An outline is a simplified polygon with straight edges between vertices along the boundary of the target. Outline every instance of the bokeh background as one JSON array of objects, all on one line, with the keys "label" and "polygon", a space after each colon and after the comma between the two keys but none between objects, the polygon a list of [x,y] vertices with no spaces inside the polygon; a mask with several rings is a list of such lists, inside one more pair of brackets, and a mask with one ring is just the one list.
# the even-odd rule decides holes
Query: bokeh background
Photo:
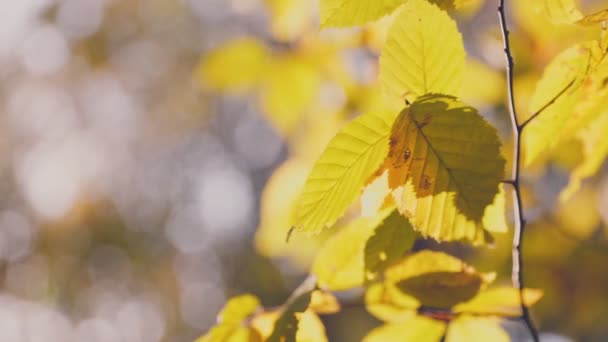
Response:
[{"label": "bokeh background", "polygon": [[[83,341],[116,342],[191,341],[209,329],[227,297],[246,292],[255,293],[269,306],[281,304],[304,277],[323,237],[297,236],[285,244],[292,204],[312,164],[326,143],[345,121],[364,111],[382,108],[382,98],[376,81],[377,59],[390,18],[361,28],[319,31],[316,0],[5,0],[0,2],[0,289],[0,342]],[[527,286],[544,289],[545,296],[532,312],[548,341],[599,341],[608,339],[608,176],[605,171],[585,182],[581,190],[563,205],[557,199],[581,153],[580,142],[573,141],[550,152],[524,174],[527,215],[531,223],[524,246]],[[469,55],[463,97],[499,128],[507,157],[510,153],[508,117],[505,108],[502,45],[493,1],[472,0],[465,10],[455,13]],[[553,26],[538,15],[530,1],[514,0],[511,7],[514,50],[517,68],[516,91],[519,111],[525,117],[527,102],[542,69],[559,51],[576,42],[598,37],[600,30]],[[499,270],[499,282],[509,283],[511,234],[497,237],[496,247],[475,250],[460,244],[439,245],[423,241],[416,246],[443,249],[467,259],[483,271]],[[339,314],[323,317],[330,341],[356,341],[377,323],[355,304]],[[585,13],[606,5],[604,1],[583,1]],[[515,322],[507,323],[515,337],[522,331]]]}]

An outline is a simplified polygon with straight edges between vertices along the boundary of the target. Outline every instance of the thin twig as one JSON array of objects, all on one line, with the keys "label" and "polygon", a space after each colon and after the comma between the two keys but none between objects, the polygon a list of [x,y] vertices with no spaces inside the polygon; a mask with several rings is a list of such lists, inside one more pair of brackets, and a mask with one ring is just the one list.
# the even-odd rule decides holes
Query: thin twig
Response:
[{"label": "thin twig", "polygon": [[525,227],[525,221],[523,213],[519,179],[520,173],[521,145],[521,138],[520,137],[523,126],[518,123],[518,118],[516,113],[513,89],[513,74],[514,64],[510,49],[509,38],[509,32],[507,26],[504,9],[504,0],[498,0],[498,13],[501,29],[504,47],[504,51],[506,60],[506,70],[508,94],[509,110],[511,120],[514,143],[512,176],[512,180],[511,184],[514,191],[514,209],[515,223],[512,250],[512,281],[513,285],[519,292],[522,319],[535,342],[539,341],[538,333],[532,321],[527,307],[524,300],[523,287],[524,287],[522,253],[522,239]]},{"label": "thin twig", "polygon": [[575,80],[574,78],[573,80],[566,85],[563,89],[546,104],[537,111],[534,113],[527,119],[519,125],[520,131],[523,131],[524,127],[528,124],[535,118],[550,106],[555,103],[556,100],[560,97],[574,84]]}]

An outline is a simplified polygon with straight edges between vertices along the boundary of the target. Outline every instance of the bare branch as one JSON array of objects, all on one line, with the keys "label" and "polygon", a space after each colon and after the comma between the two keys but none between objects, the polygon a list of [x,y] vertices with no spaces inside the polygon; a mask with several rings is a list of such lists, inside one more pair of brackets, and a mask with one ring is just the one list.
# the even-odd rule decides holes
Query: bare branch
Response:
[{"label": "bare branch", "polygon": [[553,104],[554,104],[557,99],[562,95],[574,84],[575,80],[574,79],[568,84],[567,84],[565,88],[564,88],[554,97],[546,104],[536,112],[532,114],[529,118],[519,125],[519,131],[523,131],[524,127],[545,110]]},{"label": "bare branch", "polygon": [[[513,74],[514,64],[510,49],[509,38],[509,32],[507,26],[504,9],[504,0],[498,0],[498,13],[501,29],[504,47],[504,51],[506,60],[506,69],[508,96],[509,112],[510,113],[514,143],[512,175],[512,180],[511,184],[514,192],[514,202],[513,206],[514,210],[515,225],[514,229],[512,251],[512,282],[514,287],[519,291],[520,303],[522,315],[521,317],[535,342],[539,341],[538,333],[531,319],[528,308],[525,304],[523,291],[524,283],[523,276],[522,247],[523,235],[525,227],[525,221],[523,213],[519,179],[520,170],[521,148],[521,137],[522,127],[518,122],[518,118],[516,113],[513,89]],[[523,123],[525,125],[529,120]]]}]

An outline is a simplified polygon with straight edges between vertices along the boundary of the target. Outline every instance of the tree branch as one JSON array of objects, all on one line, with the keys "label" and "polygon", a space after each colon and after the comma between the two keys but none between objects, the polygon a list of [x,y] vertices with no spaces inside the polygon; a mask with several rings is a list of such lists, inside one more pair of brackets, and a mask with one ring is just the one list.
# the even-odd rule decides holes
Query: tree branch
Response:
[{"label": "tree branch", "polygon": [[537,111],[534,113],[527,119],[522,123],[519,126],[520,133],[522,130],[523,132],[524,127],[528,124],[535,118],[550,106],[555,103],[556,100],[562,95],[574,84],[575,80],[574,78],[571,82],[570,82],[555,96],[546,104]]},{"label": "tree branch", "polygon": [[513,202],[515,224],[513,237],[512,254],[512,282],[514,287],[519,291],[520,303],[522,315],[521,317],[535,342],[539,341],[538,333],[531,319],[528,308],[525,304],[523,290],[524,285],[523,274],[522,250],[523,235],[525,228],[525,222],[522,205],[519,177],[520,173],[521,145],[521,133],[523,126],[519,124],[515,108],[513,88],[513,72],[514,64],[510,49],[509,38],[509,33],[505,17],[504,6],[504,0],[498,0],[498,15],[500,23],[505,53],[509,112],[510,113],[514,143],[512,174],[512,180],[511,184],[514,192],[514,204]]}]

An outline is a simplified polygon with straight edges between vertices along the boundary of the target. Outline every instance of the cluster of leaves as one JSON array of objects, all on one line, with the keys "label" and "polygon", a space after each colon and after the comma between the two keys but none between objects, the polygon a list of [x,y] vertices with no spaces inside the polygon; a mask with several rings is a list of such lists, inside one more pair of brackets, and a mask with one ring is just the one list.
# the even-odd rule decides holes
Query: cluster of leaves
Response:
[{"label": "cluster of leaves", "polygon": [[[220,315],[220,322],[200,341],[325,341],[325,332],[318,316],[341,310],[337,300],[330,292],[364,287],[365,306],[371,314],[385,323],[368,334],[364,341],[414,340],[419,341],[507,341],[509,337],[499,324],[500,318],[521,316],[518,290],[502,286],[488,287],[495,279],[495,273],[480,273],[463,261],[442,252],[412,250],[415,240],[460,241],[476,245],[492,243],[492,234],[506,232],[504,177],[505,162],[497,132],[474,107],[461,101],[466,57],[460,32],[448,12],[466,5],[470,1],[384,0],[321,0],[320,21],[322,27],[350,27],[393,15],[379,61],[379,84],[385,100],[348,123],[331,139],[315,163],[301,191],[294,191],[295,206],[278,209],[291,223],[290,233],[318,234],[333,226],[337,232],[325,241],[311,266],[312,284],[302,287],[280,308],[262,310],[258,299],[249,295],[233,298]],[[523,140],[524,165],[529,165],[544,152],[572,139],[581,139],[585,148],[585,160],[573,172],[570,185],[562,194],[564,198],[576,190],[581,180],[596,172],[608,153],[608,144],[601,139],[601,133],[608,129],[607,101],[608,65],[604,58],[608,50],[608,38],[604,35],[599,40],[581,43],[561,53],[547,67],[531,99]],[[607,20],[608,10],[585,16],[568,0],[543,0],[545,15],[558,24],[591,25]],[[254,76],[244,78],[249,88],[273,74],[256,65]],[[531,305],[541,298],[540,290],[524,289],[524,305]],[[354,206],[361,209],[361,217],[351,220],[342,217]],[[211,74],[223,58],[204,64],[205,74]],[[259,59],[276,58],[261,51]]]}]

